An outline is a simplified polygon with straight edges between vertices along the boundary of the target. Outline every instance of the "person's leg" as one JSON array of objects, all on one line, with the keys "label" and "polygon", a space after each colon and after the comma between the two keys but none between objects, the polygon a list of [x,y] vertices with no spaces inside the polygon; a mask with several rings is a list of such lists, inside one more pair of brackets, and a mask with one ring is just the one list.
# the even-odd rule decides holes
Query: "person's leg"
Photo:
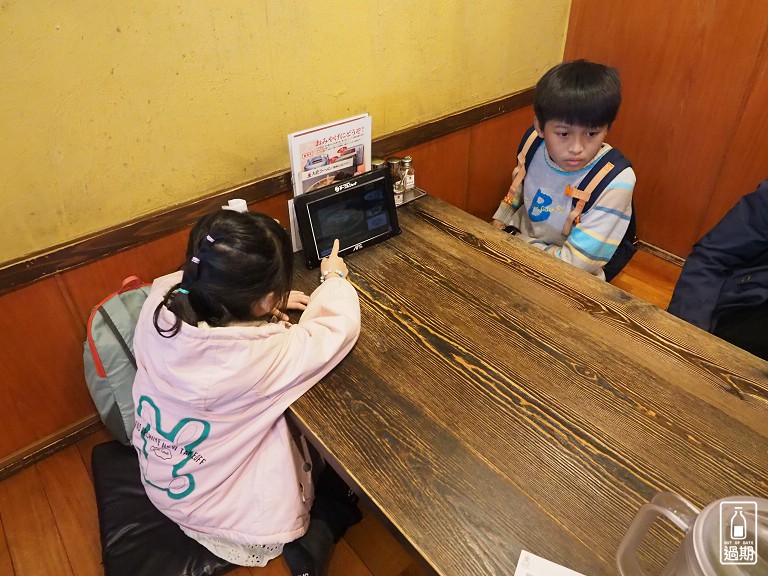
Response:
[{"label": "person's leg", "polygon": [[719,337],[761,358],[768,360],[768,310],[768,302],[756,307],[746,308],[723,314],[719,319],[713,333]]},{"label": "person's leg", "polygon": [[283,554],[292,576],[322,576],[325,572],[325,567],[334,545],[333,536],[329,528],[311,518],[309,527],[305,535],[298,539],[284,545]]},{"label": "person's leg", "polygon": [[357,506],[357,497],[329,465],[326,465],[316,482],[315,491],[315,498],[310,514],[310,521],[307,533],[300,538],[283,546],[283,554],[293,576],[321,576],[324,572],[334,544],[341,538],[348,528],[361,520],[362,515]]}]

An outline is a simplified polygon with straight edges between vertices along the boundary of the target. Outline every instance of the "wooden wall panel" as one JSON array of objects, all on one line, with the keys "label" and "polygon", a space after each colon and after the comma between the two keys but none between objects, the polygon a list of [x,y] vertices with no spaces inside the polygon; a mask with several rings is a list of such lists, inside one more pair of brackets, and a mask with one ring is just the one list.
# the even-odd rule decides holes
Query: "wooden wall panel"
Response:
[{"label": "wooden wall panel", "polygon": [[[184,258],[189,233],[191,225],[183,230],[61,274],[62,281],[82,323],[83,331],[92,308],[110,293],[118,289],[123,279],[134,274],[147,282],[178,269]],[[287,195],[283,194],[248,206],[250,210],[262,212],[280,220],[287,228],[288,224]]]},{"label": "wooden wall panel", "polygon": [[756,75],[733,140],[725,150],[724,164],[716,185],[715,190],[696,235],[697,239],[702,236],[721,219],[724,214],[744,195],[754,191],[760,183],[768,177],[768,147],[765,143],[768,133],[768,62],[765,41],[760,57],[760,66]]},{"label": "wooden wall panel", "polygon": [[467,201],[467,189],[471,128],[466,128],[438,139],[403,150],[394,155],[401,157],[409,155],[413,158],[413,163],[416,173],[416,186],[435,196],[440,198],[462,209],[466,209]]},{"label": "wooden wall panel", "polygon": [[177,270],[182,263],[185,256],[191,225],[185,229],[154,241],[141,245],[137,248],[138,260],[138,275],[142,278],[146,278],[148,281],[171,272]]},{"label": "wooden wall panel", "polygon": [[264,213],[276,219],[286,228],[290,228],[287,200],[292,197],[292,194],[286,193],[275,196],[260,202],[249,205],[250,210]]},{"label": "wooden wall panel", "polygon": [[[15,575],[12,559],[9,551],[5,532],[2,526],[2,522],[0,522],[0,574],[9,575]],[[0,511],[0,521],[1,519],[1,513]]]},{"label": "wooden wall panel", "polygon": [[144,282],[150,282],[156,277],[169,273],[178,268],[184,256],[188,234],[188,229],[122,252],[61,274],[62,281],[81,321],[82,332],[85,336],[85,325],[93,307],[109,294],[119,288],[124,278],[135,275],[140,277]]},{"label": "wooden wall panel", "polygon": [[0,348],[3,360],[0,364],[0,380],[3,400],[0,404],[0,419],[3,423],[3,433],[0,437],[0,458],[8,455],[89,415],[94,409],[82,379],[82,356],[83,334],[77,324],[72,310],[56,278],[51,277],[19,291],[9,293],[0,297]]},{"label": "wooden wall panel", "polygon": [[532,125],[534,116],[532,105],[482,122],[472,127],[469,157],[469,172],[467,201],[465,210],[478,217],[487,221],[491,219],[501,200],[508,190],[512,179],[512,172],[516,164],[517,147],[525,130]]},{"label": "wooden wall panel", "polygon": [[[768,23],[768,12],[762,3],[748,0],[650,0],[640,3],[629,0],[573,0],[564,59],[585,58],[616,66],[622,75],[624,99],[618,120],[609,136],[609,142],[623,151],[633,163],[638,176],[635,202],[638,218],[638,234],[641,239],[678,255],[686,256],[698,234],[712,195],[717,193],[717,182],[730,144],[742,119],[742,110],[751,89]],[[753,142],[764,153],[766,146],[761,139]]]}]

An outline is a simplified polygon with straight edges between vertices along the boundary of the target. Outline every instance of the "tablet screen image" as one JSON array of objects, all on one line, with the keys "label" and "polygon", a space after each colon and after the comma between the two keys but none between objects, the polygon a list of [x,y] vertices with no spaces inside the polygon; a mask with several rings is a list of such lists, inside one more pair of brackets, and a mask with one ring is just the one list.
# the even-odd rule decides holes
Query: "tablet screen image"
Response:
[{"label": "tablet screen image", "polygon": [[400,233],[389,172],[385,170],[377,170],[335,183],[315,191],[306,193],[295,198],[294,205],[307,265],[311,268],[318,266],[321,259],[330,254],[334,240],[339,239],[341,255],[378,243]]}]

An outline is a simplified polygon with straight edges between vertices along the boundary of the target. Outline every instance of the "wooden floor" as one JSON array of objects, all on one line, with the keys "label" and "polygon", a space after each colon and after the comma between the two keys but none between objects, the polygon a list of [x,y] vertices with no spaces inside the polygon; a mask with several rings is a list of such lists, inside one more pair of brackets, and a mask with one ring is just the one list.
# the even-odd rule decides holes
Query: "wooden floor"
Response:
[{"label": "wooden floor", "polygon": [[[109,439],[108,433],[102,430],[73,445],[13,475],[0,483],[0,576],[86,576],[102,574],[97,514],[90,471],[90,454],[93,446]],[[372,512],[365,511],[364,520],[349,530],[335,548],[327,576],[423,576],[427,574],[420,561],[409,555]],[[638,252],[624,271],[614,280],[613,284],[663,309],[667,306],[680,271],[679,267],[644,252]],[[229,574],[236,576],[288,576],[289,572],[281,557],[262,569],[239,568]]]},{"label": "wooden floor", "polygon": [[666,310],[676,283],[680,275],[682,268],[647,252],[639,250],[625,268],[611,283],[616,286],[656,306],[661,309]]}]

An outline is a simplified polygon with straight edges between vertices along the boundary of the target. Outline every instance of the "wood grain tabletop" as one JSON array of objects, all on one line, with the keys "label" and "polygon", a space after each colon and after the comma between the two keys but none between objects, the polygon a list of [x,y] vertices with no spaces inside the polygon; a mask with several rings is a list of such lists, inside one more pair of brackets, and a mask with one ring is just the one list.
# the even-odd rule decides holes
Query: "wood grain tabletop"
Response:
[{"label": "wood grain tabletop", "polygon": [[[345,258],[361,301],[362,331],[358,343],[346,359],[291,408],[296,421],[335,467],[344,473],[438,575],[514,575],[516,562],[523,549],[588,575],[616,574],[615,552],[638,508],[660,490],[672,491],[701,506],[726,495],[768,496],[768,363],[683,322],[665,312],[497,230],[486,223],[438,199],[427,196],[397,210],[403,234]],[[641,561],[649,570],[658,572],[681,537],[674,528],[663,523],[651,533]],[[309,292],[317,285],[317,270],[308,271],[297,258],[295,286]]]}]

